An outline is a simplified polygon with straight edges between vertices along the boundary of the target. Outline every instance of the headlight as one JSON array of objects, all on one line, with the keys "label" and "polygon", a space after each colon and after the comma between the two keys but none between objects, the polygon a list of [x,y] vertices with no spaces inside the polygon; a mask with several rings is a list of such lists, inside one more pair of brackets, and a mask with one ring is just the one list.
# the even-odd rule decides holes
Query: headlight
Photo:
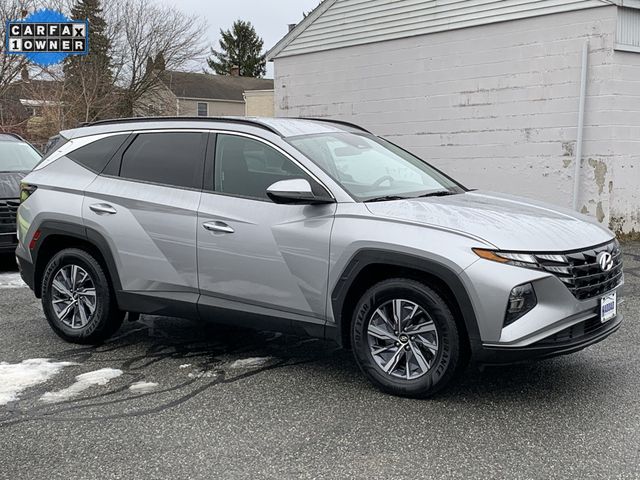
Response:
[{"label": "headlight", "polygon": [[472,250],[481,258],[506,264],[528,268],[539,268],[539,264],[534,255],[524,253],[504,252],[484,249],[474,248]]}]

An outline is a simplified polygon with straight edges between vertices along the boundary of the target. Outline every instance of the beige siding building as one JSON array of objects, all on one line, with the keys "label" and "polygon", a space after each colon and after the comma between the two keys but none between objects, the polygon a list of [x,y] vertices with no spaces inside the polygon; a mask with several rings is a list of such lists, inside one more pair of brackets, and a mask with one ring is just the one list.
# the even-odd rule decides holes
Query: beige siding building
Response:
[{"label": "beige siding building", "polygon": [[248,90],[244,92],[245,104],[245,116],[268,117],[273,117],[275,113],[274,108],[274,92],[272,88],[267,90]]},{"label": "beige siding building", "polygon": [[[158,85],[141,99],[136,106],[135,114],[139,116],[157,115],[168,116],[245,116],[245,92],[258,91],[273,91],[273,80],[237,76],[233,75],[217,75],[200,73],[169,71],[156,73],[159,79]],[[263,95],[259,93],[260,100],[255,108],[262,112],[267,111],[263,105],[270,102],[262,100]],[[273,114],[273,93],[271,93],[271,117]],[[253,98],[250,92],[249,96]]]},{"label": "beige siding building", "polygon": [[[275,103],[277,116],[330,117],[357,123],[413,151],[470,187],[497,190],[541,199],[570,208],[576,195],[577,208],[618,232],[640,232],[640,32],[640,0],[550,0],[398,1],[325,0],[269,52],[268,58],[275,62]],[[574,190],[583,50],[587,42],[585,117],[577,190]]]}]

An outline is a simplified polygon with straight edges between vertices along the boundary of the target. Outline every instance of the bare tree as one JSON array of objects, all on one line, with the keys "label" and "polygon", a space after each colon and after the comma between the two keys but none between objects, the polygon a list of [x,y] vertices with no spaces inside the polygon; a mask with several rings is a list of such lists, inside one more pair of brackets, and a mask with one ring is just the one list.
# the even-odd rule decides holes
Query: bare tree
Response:
[{"label": "bare tree", "polygon": [[[16,55],[8,54],[3,52],[0,56],[0,97],[3,97],[9,86],[19,75],[22,70],[28,63],[26,59],[23,55]],[[19,2],[12,0],[0,0],[0,35],[3,42],[6,35],[6,20],[15,20],[23,18],[25,13],[35,6],[36,1],[29,1]]]},{"label": "bare tree", "polygon": [[71,19],[82,19],[87,18],[89,22],[89,54],[85,56],[71,56],[65,59],[63,68],[69,121],[87,122],[112,116],[114,100],[113,96],[114,88],[113,77],[111,67],[111,43],[107,35],[107,26],[103,13],[104,0],[77,0],[71,9]]},{"label": "bare tree", "polygon": [[36,104],[37,114],[27,120],[28,136],[31,142],[38,145],[44,145],[49,137],[70,126],[76,126],[67,124],[67,116],[68,106],[66,102],[65,87],[61,65],[41,69],[37,76],[22,86],[22,90],[26,97]]},{"label": "bare tree", "polygon": [[[187,15],[174,7],[145,0],[103,0],[102,5],[106,25],[104,32],[111,46],[111,76],[108,90],[96,77],[96,70],[82,67],[75,70],[75,89],[71,95],[61,64],[44,68],[28,63],[24,56],[0,54],[0,122],[18,129],[18,120],[29,136],[45,138],[63,129],[76,126],[77,121],[90,121],[97,118],[131,116],[142,100],[157,111],[154,106],[164,103],[160,69],[198,69],[204,61],[207,49],[205,39],[206,23],[196,15]],[[46,7],[61,11],[69,17],[77,0],[0,0],[0,16],[4,19],[21,18],[39,8]],[[10,88],[20,89],[40,106],[36,116],[25,120],[25,110],[18,99],[6,97]],[[30,80],[16,83],[24,66],[28,67]],[[41,88],[46,82],[37,83],[35,79],[50,81],[47,88]],[[5,23],[0,22],[0,34],[4,35]],[[19,116],[14,110],[23,108]]]},{"label": "bare tree", "polygon": [[196,15],[187,15],[171,6],[153,3],[148,0],[118,0],[110,3],[105,10],[113,50],[114,76],[120,98],[121,114],[125,116],[132,116],[136,104],[143,96],[147,96],[157,88],[158,80],[157,72],[149,71],[147,67],[149,59],[161,57],[167,69],[182,69],[199,61],[203,61],[207,50],[205,38],[206,22]]}]

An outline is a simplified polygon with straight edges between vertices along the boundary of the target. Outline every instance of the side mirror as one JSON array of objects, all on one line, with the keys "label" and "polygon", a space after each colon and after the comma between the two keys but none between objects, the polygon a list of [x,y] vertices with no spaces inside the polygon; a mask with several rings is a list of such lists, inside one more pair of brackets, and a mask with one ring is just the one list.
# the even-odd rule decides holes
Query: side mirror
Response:
[{"label": "side mirror", "polygon": [[267,194],[275,203],[290,204],[310,204],[333,203],[334,201],[330,196],[318,196],[313,191],[310,183],[305,179],[289,179],[276,182],[267,188]]}]

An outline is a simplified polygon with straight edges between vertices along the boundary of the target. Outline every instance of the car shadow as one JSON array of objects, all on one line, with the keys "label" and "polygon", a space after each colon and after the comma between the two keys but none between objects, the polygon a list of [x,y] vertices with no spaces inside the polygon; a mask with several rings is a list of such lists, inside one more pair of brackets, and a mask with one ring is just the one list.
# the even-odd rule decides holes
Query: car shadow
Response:
[{"label": "car shadow", "polygon": [[[288,382],[290,390],[302,388],[310,395],[330,395],[336,399],[363,398],[372,403],[396,401],[372,387],[359,370],[350,351],[341,349],[331,342],[265,331],[259,331],[175,318],[142,315],[139,320],[125,323],[115,336],[99,346],[72,345],[58,340],[42,318],[38,319],[47,345],[38,356],[73,363],[64,373],[61,385],[67,385],[78,374],[105,367],[122,370],[122,376],[97,392],[52,404],[42,403],[41,398],[51,387],[45,384],[32,388],[4,410],[0,409],[0,428],[30,421],[97,421],[151,415],[175,408],[200,395],[215,394],[216,390],[259,376],[258,383],[248,388]],[[480,368],[471,365],[445,389],[427,400],[396,399],[405,406],[423,401],[424,408],[448,408],[458,404],[463,411],[480,407],[512,409],[527,405],[550,406],[569,409],[587,396],[605,399],[626,380],[615,360],[601,361],[601,352],[585,350],[569,356],[509,366]],[[158,387],[142,394],[134,394],[130,389],[136,382],[158,382]],[[281,390],[274,385],[274,393]]]},{"label": "car shadow", "polygon": [[[210,323],[163,317],[142,316],[139,321],[126,323],[118,334],[103,345],[87,347],[76,346],[66,349],[49,352],[48,357],[83,362],[98,360],[102,353],[111,357],[117,351],[118,367],[125,371],[143,376],[146,369],[160,362],[187,363],[202,377],[232,378],[237,372],[231,372],[230,366],[234,361],[251,358],[268,359],[264,364],[251,367],[243,374],[243,378],[269,370],[303,365],[307,374],[320,379],[320,383],[330,382],[335,389],[348,391],[357,390],[357,394],[376,396],[378,392],[363,376],[356,364],[351,351],[340,348],[332,342],[271,332],[236,328]],[[589,390],[593,396],[597,391],[608,392],[619,381],[615,364],[594,361],[587,350],[567,356],[512,365],[481,368],[471,363],[447,388],[430,398],[436,402],[466,402],[484,399],[530,401],[556,401],[560,403],[572,402]]]}]

